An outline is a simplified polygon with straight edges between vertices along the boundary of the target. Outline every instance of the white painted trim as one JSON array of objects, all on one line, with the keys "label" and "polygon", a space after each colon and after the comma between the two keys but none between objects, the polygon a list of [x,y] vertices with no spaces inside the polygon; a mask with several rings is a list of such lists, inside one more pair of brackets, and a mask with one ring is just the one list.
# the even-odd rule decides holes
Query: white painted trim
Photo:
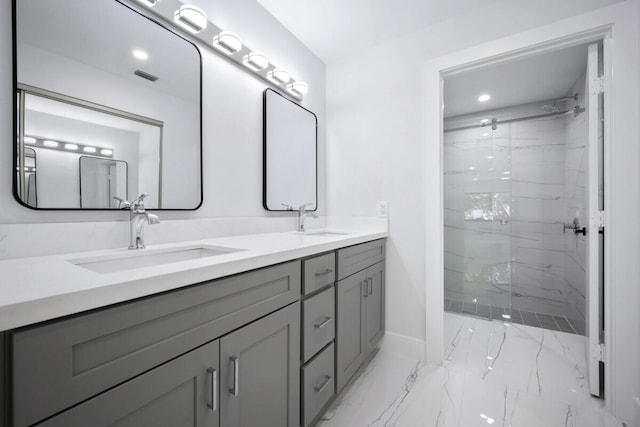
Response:
[{"label": "white painted trim", "polygon": [[[441,364],[444,350],[443,335],[443,218],[442,77],[448,73],[455,73],[497,61],[512,59],[523,55],[554,50],[599,39],[604,39],[605,53],[605,73],[610,77],[605,79],[605,152],[605,207],[613,213],[606,218],[607,239],[605,246],[605,344],[607,348],[605,366],[605,391],[607,407],[621,420],[631,420],[636,417],[631,392],[638,388],[637,380],[627,378],[637,376],[638,371],[624,373],[624,364],[618,352],[618,346],[631,339],[629,328],[624,322],[634,322],[638,317],[628,319],[629,312],[618,308],[630,303],[617,293],[639,276],[637,262],[632,266],[622,253],[625,247],[615,247],[612,242],[622,241],[628,249],[630,240],[636,238],[634,250],[637,255],[638,226],[634,222],[627,231],[627,237],[614,227],[614,216],[623,215],[613,211],[619,205],[624,208],[633,207],[627,214],[637,214],[638,206],[636,194],[627,194],[631,201],[622,200],[621,188],[622,172],[613,170],[614,162],[624,159],[623,151],[630,146],[614,139],[617,134],[634,143],[638,141],[637,119],[638,115],[637,82],[638,67],[636,1],[627,1],[534,29],[440,57],[424,63],[422,87],[426,113],[424,135],[424,142],[435,155],[424,156],[425,189],[428,200],[434,201],[429,208],[435,212],[436,222],[431,215],[425,224],[426,240],[425,281],[426,336],[425,354],[428,363]],[[631,182],[630,188],[637,188],[638,172],[631,169],[629,163],[639,159],[628,157],[638,152],[631,151],[624,162],[627,183]],[[626,81],[616,86],[613,81],[614,69],[618,79],[627,71]],[[634,291],[624,288],[624,295],[633,295]],[[621,147],[614,150],[614,142]],[[620,253],[619,260],[615,260],[616,253]],[[630,61],[630,67],[622,66]],[[635,424],[640,425],[640,420],[636,419]]]}]

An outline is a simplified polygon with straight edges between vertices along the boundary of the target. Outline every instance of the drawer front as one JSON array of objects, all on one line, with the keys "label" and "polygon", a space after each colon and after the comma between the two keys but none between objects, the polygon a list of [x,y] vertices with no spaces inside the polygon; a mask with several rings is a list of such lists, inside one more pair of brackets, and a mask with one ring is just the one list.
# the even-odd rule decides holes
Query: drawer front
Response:
[{"label": "drawer front", "polygon": [[334,252],[309,259],[303,261],[304,276],[303,287],[303,293],[306,295],[312,293],[312,292],[334,282],[336,277],[335,258]]},{"label": "drawer front", "polygon": [[283,264],[204,283],[176,291],[44,325],[21,330],[13,334],[13,405],[15,426],[29,425],[127,380],[143,372],[299,299],[301,272],[300,260]]},{"label": "drawer front", "polygon": [[337,254],[338,270],[338,280],[340,280],[381,261],[385,259],[385,239],[381,239],[361,244],[338,250]]},{"label": "drawer front", "polygon": [[303,426],[309,426],[320,412],[335,394],[334,363],[334,345],[333,343],[327,347],[314,359],[302,368],[303,372]]},{"label": "drawer front", "polygon": [[332,287],[308,299],[303,301],[303,360],[306,361],[332,340],[334,339],[335,333],[335,289]]}]

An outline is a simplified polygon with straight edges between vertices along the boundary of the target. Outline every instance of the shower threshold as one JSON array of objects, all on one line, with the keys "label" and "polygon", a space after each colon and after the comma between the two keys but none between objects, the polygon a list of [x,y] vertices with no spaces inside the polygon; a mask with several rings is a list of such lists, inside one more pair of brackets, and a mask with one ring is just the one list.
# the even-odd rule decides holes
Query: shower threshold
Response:
[{"label": "shower threshold", "polygon": [[512,309],[510,314],[510,318],[505,318],[504,315],[509,314],[509,309],[504,307],[452,300],[444,298],[444,310],[448,312],[486,319],[508,321],[514,323],[574,334],[584,335],[584,330],[577,325],[577,323],[564,316],[554,316],[546,314],[532,312]]}]

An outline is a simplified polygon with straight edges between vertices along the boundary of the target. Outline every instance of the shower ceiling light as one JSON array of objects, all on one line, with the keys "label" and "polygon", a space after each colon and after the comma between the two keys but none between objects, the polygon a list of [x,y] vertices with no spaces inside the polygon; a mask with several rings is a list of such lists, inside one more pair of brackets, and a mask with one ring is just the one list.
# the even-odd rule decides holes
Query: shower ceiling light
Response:
[{"label": "shower ceiling light", "polygon": [[289,72],[284,69],[280,68],[276,68],[267,74],[267,79],[276,84],[279,85],[287,83],[290,79]]},{"label": "shower ceiling light", "polygon": [[205,29],[208,23],[206,15],[202,10],[195,6],[189,5],[182,5],[174,14],[174,21],[181,27],[191,33],[196,34]]},{"label": "shower ceiling light", "polygon": [[240,38],[236,34],[229,32],[224,31],[214,37],[212,43],[215,48],[224,53],[228,55],[231,55],[241,50],[242,48],[242,43]]},{"label": "shower ceiling light", "polygon": [[269,66],[269,60],[264,54],[256,52],[252,52],[244,56],[243,60],[243,64],[248,68],[254,71],[259,71],[263,70]]},{"label": "shower ceiling light", "polygon": [[132,52],[134,57],[141,60],[147,60],[149,56],[146,52],[138,49],[137,49]]},{"label": "shower ceiling light", "polygon": [[483,94],[479,96],[478,99],[479,102],[486,102],[490,100],[491,98],[492,97],[488,94]]}]

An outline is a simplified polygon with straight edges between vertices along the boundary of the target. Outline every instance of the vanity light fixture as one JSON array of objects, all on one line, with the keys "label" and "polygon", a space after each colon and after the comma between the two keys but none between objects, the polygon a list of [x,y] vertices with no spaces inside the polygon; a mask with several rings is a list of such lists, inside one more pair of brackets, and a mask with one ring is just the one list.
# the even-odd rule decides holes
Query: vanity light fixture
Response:
[{"label": "vanity light fixture", "polygon": [[109,156],[113,155],[113,151],[110,149],[101,149],[100,152],[100,154],[107,156]]},{"label": "vanity light fixture", "polygon": [[89,146],[85,146],[83,149],[84,152],[89,153],[94,153],[98,150],[94,147]]},{"label": "vanity light fixture", "polygon": [[263,70],[269,66],[269,60],[264,54],[256,52],[251,52],[243,57],[243,64],[248,68],[254,71],[259,71]]},{"label": "vanity light fixture", "polygon": [[25,136],[23,139],[24,143],[29,144],[36,144],[37,141],[36,138],[32,137]]},{"label": "vanity light fixture", "polygon": [[196,34],[205,29],[208,23],[206,14],[198,7],[191,5],[182,5],[174,14],[174,22],[184,29],[193,34]]},{"label": "vanity light fixture", "polygon": [[156,3],[160,0],[137,0],[141,3],[149,7],[152,7],[156,5]]},{"label": "vanity light fixture", "polygon": [[290,73],[284,69],[280,68],[276,68],[267,74],[267,79],[274,83],[278,85],[286,84],[290,79]]},{"label": "vanity light fixture", "polygon": [[492,97],[488,94],[483,94],[478,97],[478,101],[482,103],[489,101],[491,98]]},{"label": "vanity light fixture", "polygon": [[228,55],[231,55],[241,50],[242,48],[242,43],[240,38],[234,33],[226,31],[223,31],[214,37],[212,43],[215,48],[224,53]]},{"label": "vanity light fixture", "polygon": [[141,60],[146,60],[150,57],[149,56],[146,52],[139,49],[137,49],[133,51],[134,58],[135,57]]},{"label": "vanity light fixture", "polygon": [[294,82],[292,83],[287,85],[286,89],[288,93],[298,98],[302,98],[303,95],[307,93],[308,89],[307,84],[303,82]]},{"label": "vanity light fixture", "polygon": [[47,147],[51,147],[52,148],[60,146],[58,145],[60,144],[56,141],[50,140],[45,140],[44,142],[43,140],[43,145]]},{"label": "vanity light fixture", "polygon": [[71,143],[67,143],[64,145],[64,149],[73,151],[78,150],[78,145],[76,144]]}]

